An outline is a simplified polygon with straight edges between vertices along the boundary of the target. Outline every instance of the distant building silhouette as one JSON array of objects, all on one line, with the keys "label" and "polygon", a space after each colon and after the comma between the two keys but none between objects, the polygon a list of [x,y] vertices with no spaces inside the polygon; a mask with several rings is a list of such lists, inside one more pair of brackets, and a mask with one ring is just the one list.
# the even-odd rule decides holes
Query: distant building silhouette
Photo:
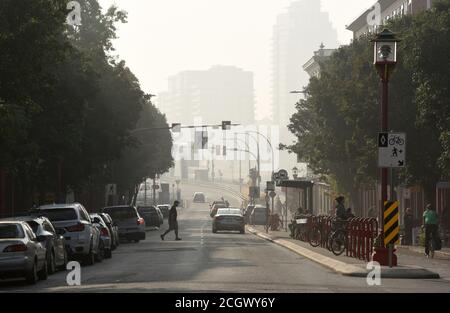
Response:
[{"label": "distant building silhouette", "polygon": [[[337,32],[332,26],[328,13],[321,11],[321,1],[301,0],[291,3],[286,12],[279,15],[273,29],[272,76],[272,111],[273,123],[280,125],[280,141],[285,144],[292,144],[296,139],[286,126],[290,123],[290,119],[295,110],[295,104],[299,99],[299,95],[291,95],[289,91],[300,90],[308,84],[309,78],[302,68],[306,60],[311,59],[311,54],[321,42],[330,47],[337,47]],[[296,157],[283,151],[280,155],[280,165],[289,171],[297,162]]]},{"label": "distant building silhouette", "polygon": [[253,124],[255,120],[255,102],[253,78],[253,73],[233,66],[215,66],[210,69],[205,71],[184,71],[169,78],[168,91],[160,93],[158,99],[158,106],[162,112],[166,114],[169,122],[187,124],[192,124],[196,118],[201,118],[203,122],[210,124],[220,124],[222,120],[226,120],[242,124]]}]

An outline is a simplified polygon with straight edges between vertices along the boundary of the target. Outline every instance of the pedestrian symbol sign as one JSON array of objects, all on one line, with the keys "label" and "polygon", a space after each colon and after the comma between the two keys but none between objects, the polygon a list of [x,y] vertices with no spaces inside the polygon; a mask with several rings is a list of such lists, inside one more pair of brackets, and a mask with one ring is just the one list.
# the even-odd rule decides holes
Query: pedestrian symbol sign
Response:
[{"label": "pedestrian symbol sign", "polygon": [[399,232],[400,228],[399,223],[399,201],[392,202],[387,200],[384,205],[384,240],[385,248],[391,244],[399,244]]},{"label": "pedestrian symbol sign", "polygon": [[402,168],[406,166],[405,158],[406,156],[406,134],[402,133],[380,133],[378,138],[379,156],[379,167],[384,168]]}]

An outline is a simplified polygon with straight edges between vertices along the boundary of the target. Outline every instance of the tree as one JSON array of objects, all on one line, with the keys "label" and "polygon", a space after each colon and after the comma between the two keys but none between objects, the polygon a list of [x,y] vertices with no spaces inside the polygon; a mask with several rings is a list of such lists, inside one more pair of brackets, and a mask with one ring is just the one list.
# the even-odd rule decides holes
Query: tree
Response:
[{"label": "tree", "polygon": [[[298,142],[288,148],[309,163],[311,167],[316,173],[329,175],[338,182],[339,187],[352,195],[356,204],[355,192],[362,183],[371,182],[377,179],[377,134],[379,130],[379,80],[372,66],[372,45],[369,41],[370,37],[363,37],[354,41],[348,46],[338,49],[329,60],[323,63],[320,78],[312,78],[307,88],[308,98],[297,103],[297,112],[292,116],[289,128],[298,137]],[[390,129],[406,132],[408,137],[407,169],[396,174],[407,184],[421,184],[425,189],[429,202],[434,200],[435,183],[440,179],[447,179],[449,174],[449,149],[450,108],[449,104],[450,62],[445,56],[450,40],[450,0],[437,1],[432,10],[413,16],[406,16],[391,21],[388,27],[393,29],[401,37],[399,63],[391,81],[389,119]],[[438,52],[442,51],[443,55],[439,57]]]}]

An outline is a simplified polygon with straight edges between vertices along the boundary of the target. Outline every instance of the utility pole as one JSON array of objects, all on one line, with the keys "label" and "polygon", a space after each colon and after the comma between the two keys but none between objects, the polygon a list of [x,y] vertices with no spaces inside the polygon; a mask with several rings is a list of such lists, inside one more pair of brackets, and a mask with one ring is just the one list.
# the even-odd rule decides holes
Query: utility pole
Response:
[{"label": "utility pole", "polygon": [[152,185],[153,193],[153,204],[155,207],[156,203],[156,176],[153,176],[153,187]]}]

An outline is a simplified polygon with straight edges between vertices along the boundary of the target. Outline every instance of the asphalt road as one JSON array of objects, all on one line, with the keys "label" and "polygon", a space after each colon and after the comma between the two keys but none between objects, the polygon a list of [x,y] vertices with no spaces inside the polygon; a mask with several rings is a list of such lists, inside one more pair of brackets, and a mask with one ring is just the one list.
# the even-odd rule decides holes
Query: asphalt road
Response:
[{"label": "asphalt road", "polygon": [[[91,266],[82,267],[81,276],[81,286],[69,287],[66,283],[66,272],[60,272],[49,277],[48,281],[40,281],[36,286],[28,286],[23,282],[18,281],[0,282],[0,292],[196,292],[299,292],[303,293],[318,292],[450,292],[450,279],[432,280],[391,280],[383,279],[381,286],[372,287],[368,286],[365,279],[344,277],[334,273],[292,252],[249,234],[227,233],[212,234],[208,204],[195,204],[179,210],[180,235],[183,240],[178,242],[174,241],[174,233],[167,235],[165,241],[161,241],[159,235],[168,226],[166,221],[161,230],[149,230],[145,242],[122,244],[113,254],[113,258]],[[212,190],[197,190],[191,186],[185,186],[182,193],[187,196],[192,195],[194,191],[204,191],[210,200],[224,195],[232,205],[239,205],[238,201],[227,196],[227,192],[219,192]]]}]

